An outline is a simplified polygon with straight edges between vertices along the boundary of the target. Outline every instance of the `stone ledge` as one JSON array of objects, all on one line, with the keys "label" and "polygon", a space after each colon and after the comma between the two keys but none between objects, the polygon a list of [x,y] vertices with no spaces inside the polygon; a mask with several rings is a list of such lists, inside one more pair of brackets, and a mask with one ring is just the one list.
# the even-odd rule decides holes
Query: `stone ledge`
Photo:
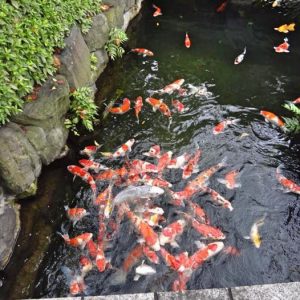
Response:
[{"label": "stone ledge", "polygon": [[300,282],[292,282],[290,283],[284,283],[248,286],[244,286],[231,288],[194,290],[187,291],[183,293],[169,292],[130,294],[117,295],[99,296],[65,297],[67,298],[50,298],[53,300],[80,300],[78,299],[87,300],[282,300],[296,300],[300,299]]}]

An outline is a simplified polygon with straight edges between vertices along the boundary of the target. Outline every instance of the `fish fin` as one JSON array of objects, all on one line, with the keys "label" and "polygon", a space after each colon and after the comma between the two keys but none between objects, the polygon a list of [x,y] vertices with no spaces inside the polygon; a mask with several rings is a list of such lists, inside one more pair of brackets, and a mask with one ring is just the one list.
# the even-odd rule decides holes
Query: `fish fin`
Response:
[{"label": "fish fin", "polygon": [[95,147],[96,145],[99,149],[100,148],[104,145],[98,143],[95,139],[94,141]]},{"label": "fish fin", "polygon": [[247,50],[246,45],[244,48],[243,54],[245,55]]},{"label": "fish fin", "polygon": [[172,241],[170,244],[171,246],[175,248],[179,248],[179,244],[175,241]]},{"label": "fish fin", "polygon": [[73,178],[73,183],[75,181],[76,175],[74,175]]},{"label": "fish fin", "polygon": [[199,168],[195,168],[192,173],[195,174],[193,173],[198,173],[199,172]]},{"label": "fish fin", "polygon": [[140,244],[145,244],[145,240],[142,238],[140,238],[136,241]]},{"label": "fish fin", "polygon": [[79,220],[74,220],[73,223],[73,227],[75,227],[75,226],[78,221]]},{"label": "fish fin", "polygon": [[136,274],[133,279],[134,281],[138,281],[141,276],[138,274]]},{"label": "fish fin", "polygon": [[157,110],[157,108],[153,106],[152,108],[153,112],[156,112]]},{"label": "fish fin", "polygon": [[227,183],[227,181],[225,179],[221,178],[217,178],[217,181],[222,184],[226,185]]},{"label": "fish fin", "polygon": [[244,239],[249,240],[252,238],[249,236],[243,236]]},{"label": "fish fin", "polygon": [[241,183],[235,183],[234,188],[241,188],[242,184],[241,186]]}]

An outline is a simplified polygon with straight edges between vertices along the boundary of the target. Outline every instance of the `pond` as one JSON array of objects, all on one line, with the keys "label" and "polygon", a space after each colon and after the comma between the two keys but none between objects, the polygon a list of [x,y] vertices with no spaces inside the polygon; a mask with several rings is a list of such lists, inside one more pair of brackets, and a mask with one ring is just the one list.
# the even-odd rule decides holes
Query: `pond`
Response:
[{"label": "pond", "polygon": [[[149,104],[144,102],[138,125],[133,110],[123,115],[109,115],[96,127],[95,132],[76,141],[72,139],[74,147],[68,158],[45,171],[39,189],[47,186],[48,176],[59,176],[59,180],[51,180],[52,188],[49,215],[43,210],[44,219],[52,223],[52,232],[47,232],[51,242],[38,270],[37,276],[19,296],[34,297],[61,297],[69,294],[68,278],[65,267],[73,271],[79,270],[79,256],[86,252],[67,245],[56,232],[68,228],[71,238],[83,232],[91,232],[97,235],[98,229],[97,208],[91,203],[92,194],[90,188],[79,179],[72,180],[72,175],[66,171],[67,164],[74,164],[80,159],[79,150],[96,141],[103,146],[100,151],[112,152],[132,137],[136,140],[129,155],[129,160],[140,159],[153,163],[158,161],[143,155],[152,145],[160,145],[162,152],[173,151],[173,158],[186,152],[192,154],[200,147],[199,171],[186,180],[182,180],[182,172],[177,169],[166,169],[162,177],[171,182],[173,191],[182,191],[188,183],[203,171],[226,158],[226,165],[210,178],[209,186],[230,201],[234,209],[231,211],[215,204],[208,193],[197,193],[190,199],[204,209],[212,225],[221,229],[226,236],[223,241],[225,249],[232,245],[237,253],[226,253],[222,251],[195,269],[187,283],[187,289],[216,288],[268,283],[300,281],[300,258],[299,254],[300,228],[299,216],[300,212],[299,195],[284,192],[276,177],[276,168],[280,165],[285,176],[299,183],[300,163],[300,147],[292,142],[280,129],[266,122],[260,114],[260,110],[266,110],[281,115],[287,115],[287,111],[281,107],[285,102],[299,97],[300,40],[298,31],[289,34],[290,53],[275,53],[273,47],[281,43],[286,35],[277,32],[272,29],[291,20],[273,11],[256,8],[238,8],[230,5],[221,13],[216,13],[216,4],[211,1],[190,1],[189,5],[181,1],[155,1],[162,8],[163,16],[152,18],[154,10],[150,4],[144,4],[140,19],[132,28],[128,48],[145,48],[155,52],[153,57],[144,57],[128,51],[122,60],[112,65],[100,78],[98,104],[104,100],[108,103],[119,89],[123,94],[116,103],[120,103],[123,96],[133,100],[139,96],[161,98],[171,107],[171,100],[176,97],[186,106],[185,112],[178,114],[172,108],[172,121],[158,112],[153,112]],[[158,251],[160,262],[157,266],[142,258],[130,270],[122,282],[116,282],[114,274],[118,272],[129,253],[138,243],[139,236],[126,216],[121,222],[120,228],[108,245],[105,253],[113,267],[101,273],[95,268],[85,276],[86,295],[133,293],[172,290],[172,284],[177,277],[176,272],[168,267]],[[175,248],[168,244],[165,248],[174,255],[186,251],[191,255],[197,251],[197,241],[207,244],[211,243],[188,226],[177,240],[179,247]],[[182,218],[178,211],[188,211],[187,207],[177,207],[170,204],[169,193],[154,200],[158,206],[164,209],[166,221],[163,226]],[[91,213],[73,227],[66,217],[63,205],[84,207]],[[157,90],[180,78],[186,80],[181,87],[189,90],[187,94],[158,95]],[[239,170],[241,187],[231,190],[217,180],[233,170]],[[257,248],[247,239],[252,225],[264,216],[264,223],[259,229],[262,239],[261,247]],[[144,260],[156,270],[156,274],[142,277],[134,282],[135,268]],[[223,133],[214,136],[213,129],[222,120],[239,118],[240,122],[226,128]],[[119,169],[124,163],[124,159],[109,160],[98,153],[95,160]],[[243,52],[245,46],[247,51],[243,62],[238,65],[233,64],[235,58]],[[188,50],[184,45],[184,39],[187,31],[193,44]],[[97,187],[99,192],[107,187],[107,183],[98,180]],[[39,224],[39,235],[44,227]]]}]

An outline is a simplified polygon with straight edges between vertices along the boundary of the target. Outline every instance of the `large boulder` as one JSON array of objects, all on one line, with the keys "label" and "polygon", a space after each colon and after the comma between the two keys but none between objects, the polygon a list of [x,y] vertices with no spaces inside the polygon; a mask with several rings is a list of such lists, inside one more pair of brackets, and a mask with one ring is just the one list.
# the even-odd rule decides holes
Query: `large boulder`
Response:
[{"label": "large boulder", "polygon": [[0,201],[0,270],[3,270],[7,264],[11,256],[20,228],[19,210],[20,206],[16,204],[9,204],[4,201],[4,198],[1,198]]},{"label": "large boulder", "polygon": [[11,192],[17,195],[27,190],[32,190],[32,185],[40,174],[42,165],[38,154],[31,143],[30,143],[25,134],[26,129],[10,121],[6,126],[0,128],[0,177],[2,185]]},{"label": "large boulder", "polygon": [[124,20],[124,22],[122,28],[124,30],[126,30],[128,26],[130,21],[136,16],[137,16],[141,8],[141,5],[143,0],[139,0],[135,1],[127,0],[126,2],[127,6],[125,8],[125,12],[123,16]]},{"label": "large boulder", "polygon": [[83,35],[85,41],[91,53],[92,52],[98,50],[104,47],[104,46],[108,39],[109,32],[109,28],[108,24],[107,19],[104,14],[99,14],[95,16],[94,15],[92,25],[87,34]]},{"label": "large boulder", "polygon": [[125,10],[125,1],[123,0],[107,0],[106,3],[109,4],[113,5],[113,7],[108,10],[109,11],[104,12],[108,22],[108,25],[110,29],[116,27],[118,28],[122,28],[124,23],[124,19],[123,14]]},{"label": "large boulder", "polygon": [[65,41],[65,48],[60,56],[61,65],[59,71],[59,73],[65,76],[69,84],[71,89],[75,88],[75,89],[89,85],[91,80],[90,56],[90,52],[88,47],[85,42],[80,30],[78,26],[74,25],[71,30],[69,37]]}]

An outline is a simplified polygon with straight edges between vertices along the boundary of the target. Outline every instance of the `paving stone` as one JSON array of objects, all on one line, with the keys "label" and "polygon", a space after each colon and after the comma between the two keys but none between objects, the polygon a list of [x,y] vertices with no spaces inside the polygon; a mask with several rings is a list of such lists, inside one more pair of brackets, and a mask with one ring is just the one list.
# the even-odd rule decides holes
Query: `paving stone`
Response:
[{"label": "paving stone", "polygon": [[155,299],[154,294],[155,293],[141,293],[139,294],[129,294],[117,295],[99,296],[90,296],[84,297],[84,300],[153,300]]},{"label": "paving stone", "polygon": [[234,300],[247,300],[251,299],[260,300],[300,300],[300,282],[294,282],[292,283],[271,284],[263,285],[259,285],[239,287],[231,288],[232,294]]},{"label": "paving stone", "polygon": [[163,292],[157,293],[158,297],[158,300],[230,300],[229,293],[228,289],[205,289],[203,290],[192,290],[181,293],[169,292]]}]

